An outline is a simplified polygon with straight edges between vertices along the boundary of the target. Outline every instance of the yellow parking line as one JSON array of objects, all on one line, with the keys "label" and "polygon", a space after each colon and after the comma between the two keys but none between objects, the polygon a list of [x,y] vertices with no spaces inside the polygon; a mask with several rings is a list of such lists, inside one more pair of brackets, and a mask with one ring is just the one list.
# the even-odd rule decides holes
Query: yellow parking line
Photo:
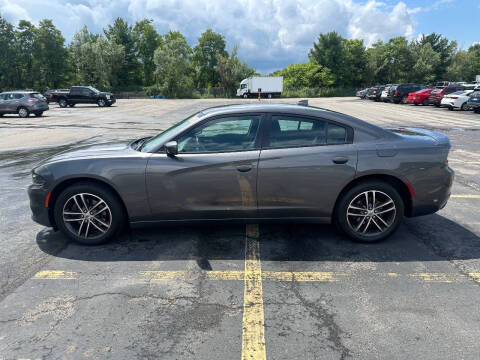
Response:
[{"label": "yellow parking line", "polygon": [[290,281],[309,282],[332,282],[339,281],[341,276],[345,276],[345,274],[341,274],[332,272],[283,272],[267,271],[262,272],[263,279],[268,280]]},{"label": "yellow parking line", "polygon": [[246,228],[245,253],[244,294],[242,328],[242,360],[262,360],[266,359],[266,350],[264,330],[264,315],[263,302],[262,275],[260,259],[259,230],[257,224],[248,224]]},{"label": "yellow parking line", "polygon": [[35,279],[55,279],[53,280],[62,279],[69,280],[76,279],[78,278],[78,274],[74,272],[69,271],[57,270],[44,270],[36,273],[34,276]]},{"label": "yellow parking line", "polygon": [[478,273],[468,273],[468,276],[471,278],[475,281],[479,283],[480,283],[480,272],[476,272]]},{"label": "yellow parking line", "polygon": [[466,164],[475,165],[480,165],[480,161],[465,161]]},{"label": "yellow parking line", "polygon": [[455,194],[451,195],[451,198],[465,198],[480,199],[480,194]]},{"label": "yellow parking line", "polygon": [[163,280],[176,280],[185,279],[186,273],[185,271],[141,271],[140,274],[141,275],[149,279],[150,280],[156,281]]}]

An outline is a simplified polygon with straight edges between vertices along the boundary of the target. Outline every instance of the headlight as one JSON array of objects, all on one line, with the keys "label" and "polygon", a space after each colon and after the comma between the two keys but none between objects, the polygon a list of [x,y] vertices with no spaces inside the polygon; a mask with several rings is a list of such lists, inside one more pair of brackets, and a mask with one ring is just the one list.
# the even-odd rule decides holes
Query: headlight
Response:
[{"label": "headlight", "polygon": [[40,185],[44,185],[46,182],[46,181],[43,177],[39,175],[34,172],[32,172],[32,180],[34,184]]}]

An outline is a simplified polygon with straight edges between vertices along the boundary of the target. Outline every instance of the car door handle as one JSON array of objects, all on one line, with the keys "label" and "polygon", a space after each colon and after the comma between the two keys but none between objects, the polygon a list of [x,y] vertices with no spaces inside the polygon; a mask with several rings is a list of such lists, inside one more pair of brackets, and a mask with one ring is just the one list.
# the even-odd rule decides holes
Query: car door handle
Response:
[{"label": "car door handle", "polygon": [[340,156],[336,157],[335,156],[332,160],[333,163],[338,164],[344,164],[348,162],[348,158]]},{"label": "car door handle", "polygon": [[237,170],[241,172],[247,172],[251,170],[252,168],[252,166],[250,165],[239,165],[241,166],[237,166]]}]

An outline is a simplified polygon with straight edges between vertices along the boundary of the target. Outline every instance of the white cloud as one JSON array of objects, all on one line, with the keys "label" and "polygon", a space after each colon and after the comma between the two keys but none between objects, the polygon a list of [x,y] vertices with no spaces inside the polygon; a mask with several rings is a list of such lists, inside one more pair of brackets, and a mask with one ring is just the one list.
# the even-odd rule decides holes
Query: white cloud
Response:
[{"label": "white cloud", "polygon": [[368,46],[380,39],[385,40],[393,36],[413,36],[415,22],[410,15],[420,10],[408,8],[401,0],[394,7],[374,0],[359,2],[352,0],[199,0],[117,0],[113,1],[97,0],[16,0],[14,4],[12,0],[0,0],[0,14],[15,23],[19,18],[29,18],[36,22],[44,18],[51,18],[64,35],[68,41],[85,23],[91,31],[99,32],[116,17],[123,17],[132,22],[145,18],[152,18],[160,34],[172,30],[179,30],[185,35],[190,43],[195,44],[202,31],[210,28],[225,35],[229,48],[238,43],[241,58],[259,70],[266,72],[280,68],[292,62],[306,61],[308,52],[320,32],[336,31],[347,38],[362,38]]}]

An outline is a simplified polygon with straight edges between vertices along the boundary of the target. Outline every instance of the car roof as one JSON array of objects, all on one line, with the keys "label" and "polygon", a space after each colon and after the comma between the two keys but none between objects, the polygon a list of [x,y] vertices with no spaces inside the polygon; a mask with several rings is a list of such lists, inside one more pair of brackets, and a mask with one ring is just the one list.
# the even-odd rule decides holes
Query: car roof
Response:
[{"label": "car roof", "polygon": [[206,116],[212,116],[236,113],[249,113],[253,112],[264,113],[279,113],[291,115],[306,116],[319,117],[326,120],[336,121],[348,126],[363,130],[369,132],[385,134],[386,130],[378,126],[369,123],[360,119],[344,114],[330,110],[317,107],[277,103],[274,104],[270,103],[249,103],[247,104],[238,104],[226,105],[205,109],[199,113],[199,117],[202,119]]},{"label": "car roof", "polygon": [[11,90],[13,91],[8,91],[2,92],[2,94],[17,93],[38,93],[37,91],[29,90]]}]

